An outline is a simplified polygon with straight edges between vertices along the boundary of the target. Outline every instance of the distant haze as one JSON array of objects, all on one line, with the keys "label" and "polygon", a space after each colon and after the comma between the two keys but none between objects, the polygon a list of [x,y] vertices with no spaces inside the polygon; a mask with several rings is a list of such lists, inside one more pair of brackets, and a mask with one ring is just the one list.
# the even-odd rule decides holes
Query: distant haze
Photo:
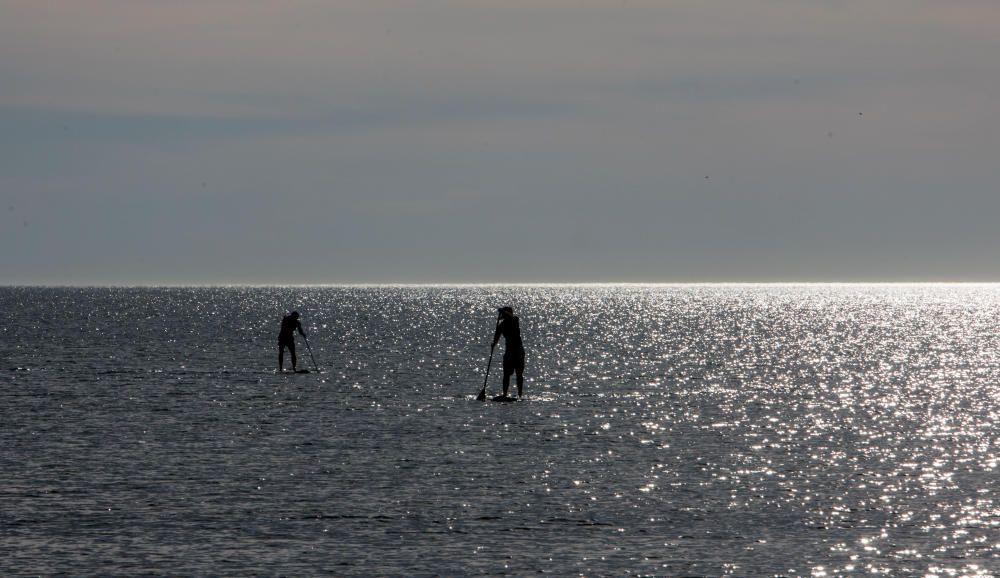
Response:
[{"label": "distant haze", "polygon": [[91,0],[75,2],[0,0],[0,284],[127,284],[443,282],[1000,280],[1000,3],[990,0],[735,0],[731,1],[399,0]]}]

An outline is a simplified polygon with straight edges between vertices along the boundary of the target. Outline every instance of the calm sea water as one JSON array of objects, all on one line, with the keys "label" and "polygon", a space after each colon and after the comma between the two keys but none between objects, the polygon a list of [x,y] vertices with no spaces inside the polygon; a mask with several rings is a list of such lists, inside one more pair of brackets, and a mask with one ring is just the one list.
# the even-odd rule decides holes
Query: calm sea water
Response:
[{"label": "calm sea water", "polygon": [[[1000,286],[906,285],[708,286],[349,287],[313,288],[2,288],[0,340],[0,568],[3,574],[536,575],[827,576],[884,572],[899,575],[992,575],[1000,572],[1000,330]],[[512,404],[478,403],[497,306],[507,304],[519,312],[528,358],[527,401]],[[276,335],[280,317],[290,308],[300,310],[319,371],[303,375],[276,374]],[[499,393],[498,355],[491,372],[490,394]],[[300,337],[300,365],[315,369]]]}]

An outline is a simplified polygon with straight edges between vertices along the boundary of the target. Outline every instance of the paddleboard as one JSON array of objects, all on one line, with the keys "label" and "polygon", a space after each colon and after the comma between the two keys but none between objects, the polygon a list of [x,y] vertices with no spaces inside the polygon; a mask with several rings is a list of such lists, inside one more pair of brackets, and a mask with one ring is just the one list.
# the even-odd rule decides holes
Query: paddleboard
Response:
[{"label": "paddleboard", "polygon": [[499,395],[492,398],[491,401],[496,402],[517,402],[519,398],[507,396]]}]

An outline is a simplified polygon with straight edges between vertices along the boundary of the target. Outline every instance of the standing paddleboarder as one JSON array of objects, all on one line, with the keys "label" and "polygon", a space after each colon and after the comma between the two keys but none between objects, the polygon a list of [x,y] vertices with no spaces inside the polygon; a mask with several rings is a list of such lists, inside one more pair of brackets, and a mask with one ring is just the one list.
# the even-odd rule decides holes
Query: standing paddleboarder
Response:
[{"label": "standing paddleboarder", "polygon": [[305,339],[306,335],[303,331],[301,324],[299,320],[300,315],[297,311],[293,311],[290,315],[284,317],[281,322],[280,330],[278,339],[279,353],[279,372],[283,370],[284,349],[288,348],[290,354],[292,367],[293,372],[297,370],[297,359],[295,349],[295,343],[294,334],[296,330]]},{"label": "standing paddleboarder", "polygon": [[493,338],[492,347],[496,346],[502,334],[505,341],[505,350],[503,358],[503,366],[502,397],[507,399],[511,375],[517,373],[517,387],[519,399],[523,394],[523,373],[525,365],[525,353],[522,342],[518,317],[514,315],[512,307],[506,306],[498,309],[500,318]]}]

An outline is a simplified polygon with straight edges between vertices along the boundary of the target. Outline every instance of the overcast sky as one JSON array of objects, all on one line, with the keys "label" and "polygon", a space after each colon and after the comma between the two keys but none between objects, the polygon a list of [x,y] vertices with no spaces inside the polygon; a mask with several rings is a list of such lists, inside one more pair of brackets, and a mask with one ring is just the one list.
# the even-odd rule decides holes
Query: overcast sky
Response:
[{"label": "overcast sky", "polygon": [[0,284],[135,284],[440,282],[1000,280],[1000,3],[993,0],[620,0],[80,0],[74,1],[0,0]]}]

